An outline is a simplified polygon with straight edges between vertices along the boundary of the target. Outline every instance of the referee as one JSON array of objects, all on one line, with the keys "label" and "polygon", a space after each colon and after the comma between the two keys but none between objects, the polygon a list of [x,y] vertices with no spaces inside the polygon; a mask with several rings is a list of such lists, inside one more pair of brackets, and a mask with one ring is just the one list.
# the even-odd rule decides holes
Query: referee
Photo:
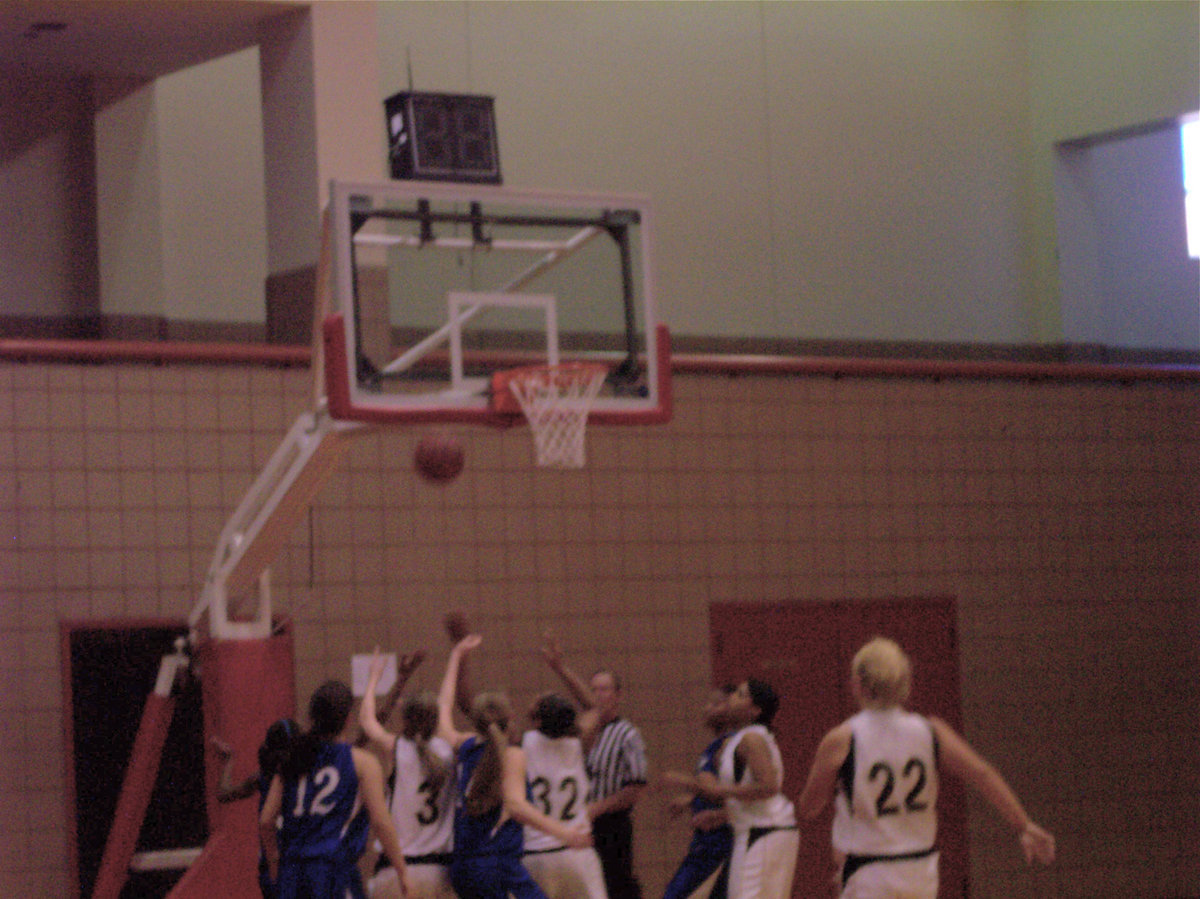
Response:
[{"label": "referee", "polygon": [[598,670],[587,684],[565,664],[557,643],[547,634],[543,655],[551,667],[585,709],[579,719],[589,781],[587,804],[595,849],[600,858],[609,899],[641,899],[641,889],[634,873],[632,810],[647,784],[647,764],[643,739],[638,729],[627,719],[620,716],[621,683],[616,674],[608,669]]}]

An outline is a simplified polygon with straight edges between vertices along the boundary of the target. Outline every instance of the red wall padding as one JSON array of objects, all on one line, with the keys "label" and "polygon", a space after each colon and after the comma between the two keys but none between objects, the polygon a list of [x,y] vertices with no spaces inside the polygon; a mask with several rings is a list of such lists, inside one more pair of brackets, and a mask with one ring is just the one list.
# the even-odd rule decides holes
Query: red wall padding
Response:
[{"label": "red wall padding", "polygon": [[202,854],[172,891],[167,899],[262,899],[257,883],[258,847],[258,801],[254,798],[223,804],[215,800],[221,765],[210,745],[211,736],[217,735],[234,749],[234,781],[238,781],[257,771],[257,753],[269,724],[282,717],[296,717],[293,641],[289,632],[266,639],[209,641],[196,652],[195,663],[201,681],[204,712],[207,804],[211,836]]}]

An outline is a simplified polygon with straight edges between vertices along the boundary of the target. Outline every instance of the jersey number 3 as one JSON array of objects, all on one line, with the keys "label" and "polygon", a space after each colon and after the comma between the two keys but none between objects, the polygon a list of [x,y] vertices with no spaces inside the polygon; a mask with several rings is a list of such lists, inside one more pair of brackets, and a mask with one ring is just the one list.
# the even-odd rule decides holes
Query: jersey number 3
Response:
[{"label": "jersey number 3", "polygon": [[438,803],[440,795],[440,787],[435,787],[431,781],[425,780],[418,786],[417,794],[424,797],[424,803],[416,814],[416,821],[423,826],[429,826],[437,821],[440,809]]}]

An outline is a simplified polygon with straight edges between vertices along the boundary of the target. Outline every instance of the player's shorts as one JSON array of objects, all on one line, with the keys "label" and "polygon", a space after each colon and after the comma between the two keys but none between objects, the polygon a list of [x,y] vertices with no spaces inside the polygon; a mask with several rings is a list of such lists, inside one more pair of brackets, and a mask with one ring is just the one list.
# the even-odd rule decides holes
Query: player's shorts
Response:
[{"label": "player's shorts", "polygon": [[756,828],[735,831],[734,846],[730,867],[728,899],[790,899],[799,847],[799,831],[794,827],[782,828]]},{"label": "player's shorts", "polygon": [[608,899],[600,859],[593,848],[561,848],[545,851],[527,852],[523,857],[524,866],[549,899]]},{"label": "player's shorts", "polygon": [[[411,861],[406,866],[411,890],[404,899],[457,899],[450,881],[448,867],[443,864],[424,863]],[[367,894],[370,899],[402,899],[398,877],[395,869],[388,866],[381,869],[367,882]]]},{"label": "player's shorts", "polygon": [[511,896],[517,899],[545,899],[545,894],[523,866],[520,858],[504,854],[482,854],[478,855],[455,855],[450,867],[451,882],[459,899],[506,899]]},{"label": "player's shorts", "polygon": [[701,895],[715,899],[727,899],[728,869],[733,843],[732,831],[727,828],[712,831],[696,832],[679,867],[667,885],[663,899],[686,899],[703,888]]},{"label": "player's shorts", "polygon": [[352,899],[366,899],[359,871],[355,865],[342,859],[315,858],[285,860],[281,862],[275,891],[279,899],[321,899],[346,896]]},{"label": "player's shorts", "polygon": [[936,899],[938,891],[938,852],[933,852],[917,858],[895,859],[877,859],[855,867],[852,859],[849,875],[844,874],[841,899]]}]

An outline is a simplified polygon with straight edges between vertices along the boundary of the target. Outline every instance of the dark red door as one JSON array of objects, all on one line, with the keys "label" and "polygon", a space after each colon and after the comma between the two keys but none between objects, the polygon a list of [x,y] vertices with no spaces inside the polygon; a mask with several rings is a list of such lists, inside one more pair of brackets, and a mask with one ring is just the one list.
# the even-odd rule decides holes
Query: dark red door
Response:
[{"label": "dark red door", "polygon": [[[920,713],[942,717],[954,728],[961,731],[955,601],[947,597],[865,601],[809,602],[766,604],[747,602],[714,603],[709,607],[714,685],[754,676],[772,682],[782,699],[774,727],[785,764],[784,792],[794,799],[801,790],[816,747],[824,733],[856,711],[849,689],[849,665],[856,650],[872,636],[885,635],[898,641],[913,660],[914,682],[909,708]],[[961,786],[943,780],[939,803],[939,844],[941,851],[941,898],[954,899],[968,897],[965,804]],[[830,809],[815,823],[802,822],[801,848],[793,895],[808,898],[833,895],[830,838]]]}]

